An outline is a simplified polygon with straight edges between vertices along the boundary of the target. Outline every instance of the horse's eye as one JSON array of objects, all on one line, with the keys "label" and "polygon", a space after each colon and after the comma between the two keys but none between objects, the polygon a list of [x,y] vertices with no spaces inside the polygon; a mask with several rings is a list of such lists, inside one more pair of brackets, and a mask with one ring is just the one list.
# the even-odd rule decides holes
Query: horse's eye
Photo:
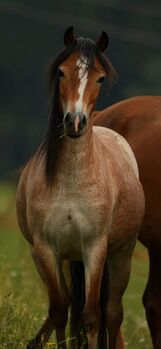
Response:
[{"label": "horse's eye", "polygon": [[97,81],[97,83],[101,84],[102,83],[104,82],[105,78],[105,76],[100,77]]},{"label": "horse's eye", "polygon": [[58,74],[59,78],[63,78],[65,76],[63,71],[59,68],[58,69]]}]

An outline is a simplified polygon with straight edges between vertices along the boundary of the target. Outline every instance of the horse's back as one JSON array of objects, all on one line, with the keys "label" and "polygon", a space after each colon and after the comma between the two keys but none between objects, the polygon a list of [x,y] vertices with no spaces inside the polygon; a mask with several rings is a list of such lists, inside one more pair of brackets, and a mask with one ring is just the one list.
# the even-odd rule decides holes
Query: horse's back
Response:
[{"label": "horse's back", "polygon": [[106,127],[110,127],[111,124],[115,125],[115,131],[119,130],[119,133],[125,133],[127,129],[122,127],[125,126],[126,122],[138,119],[137,120],[141,123],[145,121],[152,121],[154,117],[159,118],[161,114],[161,96],[137,96],[139,97],[134,97],[126,99],[116,103],[109,107],[101,111],[94,111],[94,124],[100,126]]},{"label": "horse's back", "polygon": [[124,100],[113,105],[100,112],[96,112],[95,115],[94,124],[100,126],[106,127],[116,131],[124,137],[125,137],[128,142],[134,151],[137,147],[138,144],[142,143],[142,136],[147,146],[149,143],[149,139],[155,138],[157,134],[161,132],[161,97],[157,96],[141,96],[139,97],[135,97]]}]

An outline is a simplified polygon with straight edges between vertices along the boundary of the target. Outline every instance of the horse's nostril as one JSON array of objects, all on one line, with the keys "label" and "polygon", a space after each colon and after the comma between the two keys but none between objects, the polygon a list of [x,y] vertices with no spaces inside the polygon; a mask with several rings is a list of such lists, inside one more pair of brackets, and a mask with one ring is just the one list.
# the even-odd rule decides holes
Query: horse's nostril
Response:
[{"label": "horse's nostril", "polygon": [[85,128],[87,124],[87,120],[86,115],[81,112],[77,112],[71,113],[73,112],[67,112],[65,116],[64,117],[64,126],[67,133],[76,136],[74,135],[78,136],[82,134],[83,133],[83,129]]},{"label": "horse's nostril", "polygon": [[65,117],[65,122],[69,122],[71,114],[68,112]]},{"label": "horse's nostril", "polygon": [[82,126],[85,126],[86,124],[86,119],[85,114],[82,119]]}]

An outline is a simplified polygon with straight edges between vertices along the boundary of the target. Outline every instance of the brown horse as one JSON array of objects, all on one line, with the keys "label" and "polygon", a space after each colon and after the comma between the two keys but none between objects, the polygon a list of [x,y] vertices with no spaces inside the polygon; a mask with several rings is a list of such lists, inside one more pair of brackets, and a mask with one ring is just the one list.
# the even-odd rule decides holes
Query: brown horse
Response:
[{"label": "brown horse", "polygon": [[[46,285],[49,298],[49,315],[36,337],[29,343],[27,348],[40,348],[46,343],[54,328],[59,346],[66,349],[65,338],[65,330],[68,314],[68,308],[71,304],[71,335],[77,337],[78,341],[77,345],[81,346],[81,331],[85,334],[89,349],[123,348],[119,331],[123,316],[122,303],[122,297],[127,285],[129,277],[132,253],[142,221],[144,212],[144,197],[141,185],[138,179],[138,170],[136,162],[130,147],[124,139],[113,131],[98,127],[93,127],[92,111],[102,83],[105,77],[112,79],[115,71],[104,53],[108,43],[108,36],[104,31],[96,43],[88,39],[75,37],[72,26],[64,34],[65,47],[52,62],[50,70],[50,86],[51,94],[49,124],[46,136],[36,153],[23,170],[20,180],[17,193],[17,211],[19,224],[22,232],[29,243],[34,261],[39,273]],[[107,327],[109,336],[107,338]]]},{"label": "brown horse", "polygon": [[145,307],[147,320],[150,330],[153,343],[155,349],[161,349],[161,174],[161,159],[160,155],[161,143],[161,97],[154,96],[144,96],[140,97],[131,98],[115,104],[101,112],[96,113],[95,124],[108,127],[118,132],[126,138],[133,150],[139,167],[140,179],[144,189],[146,203],[145,206],[145,215],[142,227],[139,236],[139,240],[148,248],[150,265],[149,276],[148,282],[143,297],[143,303]]}]

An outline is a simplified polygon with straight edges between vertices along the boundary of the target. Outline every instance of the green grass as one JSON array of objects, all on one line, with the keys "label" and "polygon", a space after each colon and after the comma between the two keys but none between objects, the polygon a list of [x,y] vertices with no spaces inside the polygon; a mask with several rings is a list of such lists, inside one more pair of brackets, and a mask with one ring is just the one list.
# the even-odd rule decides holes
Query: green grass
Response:
[{"label": "green grass", "polygon": [[[0,349],[25,349],[27,343],[36,333],[45,318],[47,311],[47,300],[46,291],[36,271],[29,253],[28,245],[20,233],[16,223],[15,204],[15,189],[12,185],[5,183],[0,184],[0,278],[1,282],[0,295]],[[145,319],[144,310],[141,301],[142,294],[147,280],[148,263],[146,251],[140,244],[137,244],[133,260],[132,271],[130,281],[124,297],[124,313],[123,332],[125,341],[128,349],[151,349],[152,347],[148,330]],[[53,336],[46,348],[53,348],[53,344],[55,340]]]}]

